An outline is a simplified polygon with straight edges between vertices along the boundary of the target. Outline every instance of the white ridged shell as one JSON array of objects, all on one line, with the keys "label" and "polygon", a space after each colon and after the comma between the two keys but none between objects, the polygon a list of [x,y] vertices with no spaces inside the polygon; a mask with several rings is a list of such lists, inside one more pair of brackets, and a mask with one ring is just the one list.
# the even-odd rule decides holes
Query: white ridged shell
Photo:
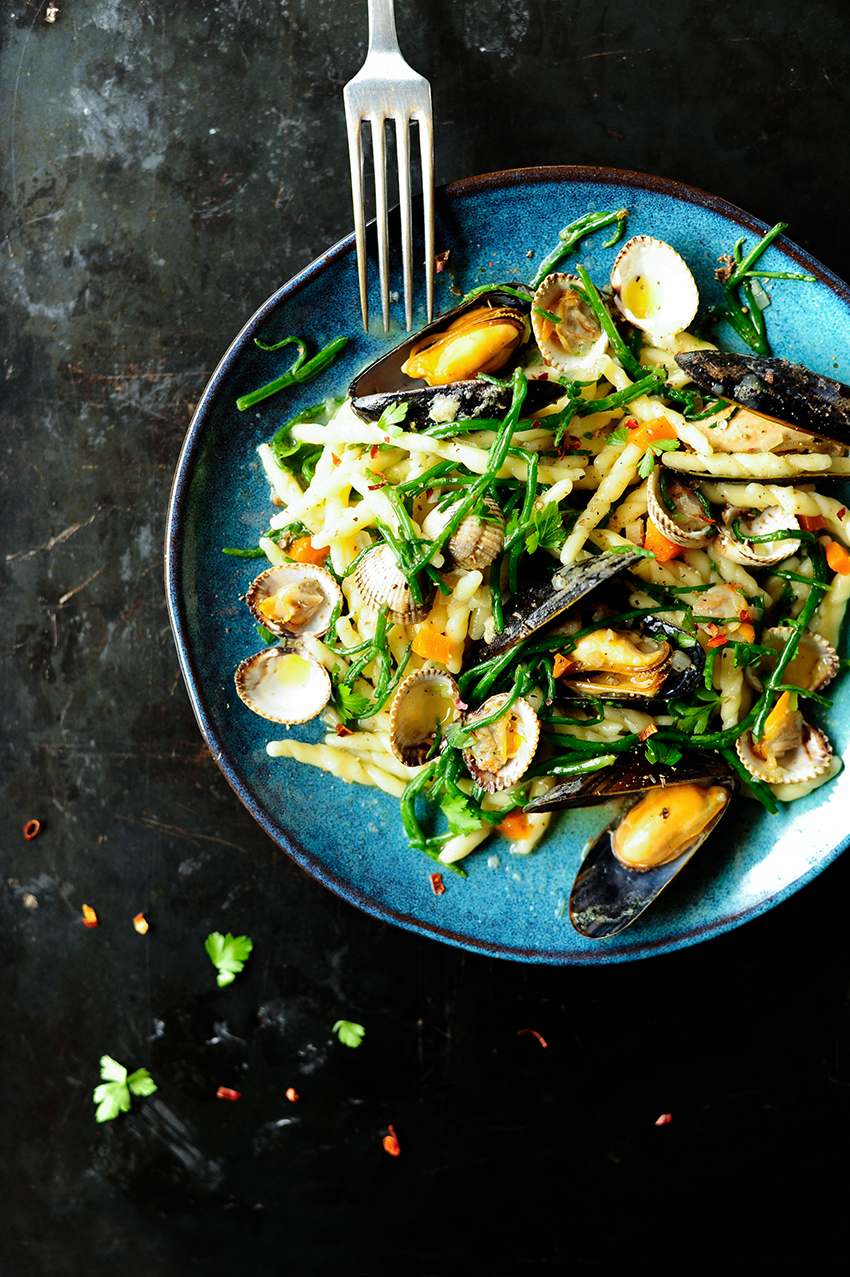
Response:
[{"label": "white ridged shell", "polygon": [[[826,639],[813,631],[807,630],[800,635],[797,652],[785,670],[783,676],[783,683],[804,687],[808,691],[817,691],[828,683],[837,674],[840,662],[836,651]],[[760,640],[761,644],[773,646],[771,639],[776,638],[777,651],[782,649],[794,632],[790,627],[780,626],[763,630]],[[808,677],[801,679],[802,671],[808,666]]]},{"label": "white ridged shell", "polygon": [[801,744],[795,750],[783,755],[781,763],[774,767],[754,751],[752,734],[748,732],[737,739],[736,749],[741,762],[750,773],[768,784],[789,784],[807,782],[822,774],[829,766],[832,755],[831,745],[823,732],[804,722]]},{"label": "white ridged shell", "polygon": [[[587,305],[574,291],[574,285],[582,286],[578,277],[568,274],[554,273],[546,276],[535,293],[532,304],[531,320],[535,338],[545,363],[568,375],[571,379],[596,380],[604,369],[608,339]],[[556,328],[542,316],[536,313],[536,309],[542,309],[563,317],[563,322]]]},{"label": "white ridged shell", "polygon": [[[701,521],[702,508],[694,496],[693,503],[700,508],[700,515],[689,517],[681,522],[669,513],[662,499],[660,488],[663,467],[656,465],[651,473],[647,489],[648,516],[653,525],[670,541],[685,548],[696,548],[705,544],[715,533],[714,523]],[[686,490],[690,491],[688,484],[669,471],[665,471],[664,476],[669,497],[678,505],[676,498],[680,494],[687,498]]]},{"label": "white ridged shell", "polygon": [[424,620],[430,610],[430,597],[433,591],[426,594],[422,605],[416,605],[413,601],[408,583],[399,569],[392,551],[388,545],[382,544],[374,547],[361,561],[354,574],[355,585],[366,602],[376,610],[386,605],[390,623],[406,625]]},{"label": "white ridged shell", "polygon": [[627,320],[636,327],[645,331],[658,343],[687,328],[696,314],[699,303],[699,294],[692,274],[680,255],[668,244],[649,236],[641,235],[631,239],[624,244],[615,261],[611,276],[616,305]]},{"label": "white ridged shell", "polygon": [[[463,757],[470,774],[485,791],[492,793],[507,789],[519,780],[531,764],[539,741],[540,727],[537,715],[527,700],[519,698],[508,711],[519,719],[523,740],[517,752],[496,773],[481,769],[469,751],[464,752]],[[488,715],[509,700],[509,693],[504,693],[489,698],[480,708],[464,720],[464,727],[474,727],[477,720]]]},{"label": "white ridged shell", "polygon": [[716,549],[727,558],[744,566],[759,568],[774,566],[795,552],[801,543],[792,537],[779,541],[754,544],[737,540],[731,532],[732,524],[740,518],[740,530],[745,536],[747,532],[757,536],[785,530],[799,530],[799,524],[795,516],[786,514],[780,507],[767,507],[752,518],[747,518],[747,510],[729,506],[724,509],[721,521],[730,531],[720,531],[714,542]]},{"label": "white ridged shell", "polygon": [[390,747],[396,758],[408,766],[415,767],[423,764],[433,744],[436,733],[436,714],[434,723],[428,721],[428,713],[439,706],[427,704],[436,695],[451,710],[450,721],[459,721],[461,712],[458,706],[459,694],[457,683],[450,674],[438,670],[422,669],[408,676],[398,689],[392,703],[390,718]]},{"label": "white ridged shell", "polygon": [[[489,496],[485,503],[489,518],[486,522],[476,515],[468,515],[447,542],[445,548],[454,561],[461,567],[469,570],[482,569],[490,565],[501,552],[504,542],[504,518],[500,506]],[[458,500],[444,510],[435,507],[426,517],[422,524],[422,531],[425,537],[432,540],[437,539],[462,502]]]},{"label": "white ridged shell", "polygon": [[[283,637],[321,636],[327,631],[334,608],[344,602],[339,585],[331,574],[321,567],[293,562],[271,567],[262,573],[252,582],[247,591],[245,601],[256,620],[276,635]],[[312,615],[299,625],[267,619],[260,610],[260,604],[283,588],[300,585],[313,585],[322,594],[322,600]]]},{"label": "white ridged shell", "polygon": [[302,651],[280,647],[270,647],[244,660],[235,671],[236,689],[243,702],[256,714],[271,721],[289,725],[300,724],[313,718],[323,710],[331,696],[331,682],[327,670],[311,656]]}]

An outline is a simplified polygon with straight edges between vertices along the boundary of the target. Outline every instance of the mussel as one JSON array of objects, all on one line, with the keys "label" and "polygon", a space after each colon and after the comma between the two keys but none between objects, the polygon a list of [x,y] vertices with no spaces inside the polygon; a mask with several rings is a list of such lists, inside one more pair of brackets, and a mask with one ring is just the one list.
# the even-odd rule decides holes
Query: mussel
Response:
[{"label": "mussel", "polygon": [[641,558],[641,554],[605,552],[568,567],[540,575],[536,580],[513,595],[504,608],[504,629],[476,652],[476,662],[483,662],[508,650],[553,622],[577,601],[620,572],[634,565]]},{"label": "mussel", "polygon": [[601,620],[598,628],[580,637],[572,649],[565,653],[566,666],[558,681],[561,688],[581,697],[594,697],[608,702],[652,704],[687,697],[693,693],[703,677],[705,654],[699,643],[679,628],[652,615],[617,623],[615,629]]},{"label": "mussel", "polygon": [[850,444],[850,386],[826,377],[783,359],[708,350],[699,350],[675,355],[676,362],[698,386],[715,396],[731,400],[768,418],[845,445]]},{"label": "mussel", "polygon": [[690,753],[675,766],[649,764],[637,755],[596,773],[558,785],[525,807],[526,812],[594,805],[622,796],[632,800],[593,843],[579,870],[570,896],[570,919],[577,932],[595,940],[616,935],[638,918],[690,859],[720,821],[737,787],[737,779],[723,759],[711,753]]},{"label": "mussel", "polygon": [[[529,333],[530,289],[527,300],[496,290],[461,304],[372,363],[355,378],[348,390],[354,412],[364,420],[376,421],[387,407],[400,402],[408,405],[407,422],[416,427],[463,418],[490,417],[505,413],[511,404],[511,389],[478,378],[479,374],[498,371],[503,378]],[[530,380],[523,406],[523,416],[530,416],[557,402],[566,393],[563,386],[551,380]]]}]

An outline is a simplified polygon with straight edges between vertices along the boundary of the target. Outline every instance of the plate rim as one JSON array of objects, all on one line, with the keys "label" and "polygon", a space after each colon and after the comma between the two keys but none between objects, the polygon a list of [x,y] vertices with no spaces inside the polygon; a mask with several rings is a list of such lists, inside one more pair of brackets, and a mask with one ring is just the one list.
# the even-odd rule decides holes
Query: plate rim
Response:
[{"label": "plate rim", "polygon": [[[167,510],[164,551],[166,601],[181,672],[199,728],[220,771],[244,806],[270,839],[322,885],[371,916],[471,952],[532,964],[574,966],[611,965],[678,951],[742,926],[790,897],[832,864],[850,843],[850,832],[823,858],[777,892],[768,893],[746,908],[676,935],[636,941],[608,951],[602,946],[576,951],[522,947],[473,937],[416,917],[372,898],[350,881],[330,870],[318,856],[303,846],[252,792],[216,731],[193,657],[189,620],[180,585],[183,561],[181,527],[189,496],[195,460],[202,446],[207,417],[221,396],[228,371],[245,344],[265,323],[268,316],[354,247],[354,232],[342,238],[271,294],[248,319],[229,344],[205,386],[184,437],[173,476]],[[683,182],[634,170],[583,165],[519,167],[472,176],[435,188],[437,202],[454,202],[496,190],[548,183],[587,183],[624,186],[662,194],[712,210],[752,233],[764,234],[768,224],[725,199]],[[784,235],[783,251],[840,296],[850,310],[850,286]]]}]

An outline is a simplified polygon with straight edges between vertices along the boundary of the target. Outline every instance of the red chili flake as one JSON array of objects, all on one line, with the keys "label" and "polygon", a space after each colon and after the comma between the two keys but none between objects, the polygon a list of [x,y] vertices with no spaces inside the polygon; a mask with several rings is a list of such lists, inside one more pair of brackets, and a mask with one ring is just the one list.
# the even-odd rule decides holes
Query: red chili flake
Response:
[{"label": "red chili flake", "polygon": [[216,1097],[234,1102],[237,1101],[241,1098],[242,1093],[227,1087],[219,1086],[216,1092]]},{"label": "red chili flake", "polygon": [[654,1124],[658,1127],[671,1124],[673,1119],[670,1113],[659,1115]]},{"label": "red chili flake", "polygon": [[544,1049],[547,1048],[547,1042],[537,1031],[529,1029],[524,1029],[517,1031],[517,1036],[524,1034],[530,1034],[536,1038]]},{"label": "red chili flake", "polygon": [[399,1143],[393,1126],[389,1124],[388,1129],[389,1134],[383,1137],[382,1143],[385,1151],[393,1157],[398,1157],[401,1151]]},{"label": "red chili flake", "polygon": [[430,876],[430,880],[434,894],[438,896],[444,894],[446,889],[441,873],[432,873]]},{"label": "red chili flake", "polygon": [[39,833],[41,826],[40,821],[36,819],[32,819],[25,824],[23,831],[24,836],[27,841],[33,840]]},{"label": "red chili flake", "polygon": [[88,928],[95,928],[99,926],[99,921],[95,910],[87,904],[82,905],[83,924]]},{"label": "red chili flake", "polygon": [[425,494],[425,498],[428,502],[433,498],[434,488],[427,488]]},{"label": "red chili flake", "polygon": [[846,514],[846,509],[847,508],[843,507],[838,510],[837,517],[842,520]]},{"label": "red chili flake", "polygon": [[750,613],[746,608],[743,608],[739,611],[738,618],[741,623],[748,623],[752,620]]},{"label": "red chili flake", "polygon": [[628,430],[637,428],[639,424],[637,420],[633,418],[627,418],[625,422],[623,423]]},{"label": "red chili flake", "polygon": [[332,462],[335,467],[341,465],[341,458],[336,455],[337,454],[332,454]]},{"label": "red chili flake", "polygon": [[354,734],[352,730],[341,724],[337,724],[334,729],[337,736],[342,737]]},{"label": "red chili flake", "polygon": [[713,622],[709,622],[707,628],[711,636],[706,645],[710,648],[717,648],[725,645],[728,641],[728,635],[718,625]]},{"label": "red chili flake", "polygon": [[380,445],[376,444],[373,444],[370,450],[370,458],[375,461],[378,457],[380,452]]},{"label": "red chili flake", "polygon": [[444,271],[450,255],[450,250],[446,250],[436,255],[435,260],[435,273],[439,274]]},{"label": "red chili flake", "polygon": [[638,741],[643,742],[658,731],[657,726],[653,723],[651,723],[638,734]]},{"label": "red chili flake", "polygon": [[300,1098],[294,1087],[288,1087],[285,1093],[286,1097],[289,1101],[293,1103],[297,1102]]},{"label": "red chili flake", "polygon": [[144,913],[141,912],[133,917],[133,925],[138,934],[146,935],[149,929],[149,925],[145,917]]}]

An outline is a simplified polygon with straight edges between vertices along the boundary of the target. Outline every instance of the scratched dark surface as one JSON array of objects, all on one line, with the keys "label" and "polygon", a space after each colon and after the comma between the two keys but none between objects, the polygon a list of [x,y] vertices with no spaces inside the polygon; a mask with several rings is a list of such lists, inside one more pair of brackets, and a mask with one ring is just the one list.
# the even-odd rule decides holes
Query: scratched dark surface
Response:
[{"label": "scratched dark surface", "polygon": [[[365,54],[366,3],[331,0],[57,0],[2,0],[2,345],[2,880],[0,1270],[5,1277],[218,1274],[531,1274],[563,1271],[812,1269],[837,1264],[847,1207],[847,857],[790,901],[738,932],[669,957],[606,970],[544,969],[462,954],[360,915],[311,880],[265,838],[231,793],[202,743],[178,674],[163,597],[161,550],[169,482],[194,402],[229,339],[270,292],[351,228],[340,91]],[[398,0],[404,53],[434,85],[438,181],[521,165],[577,162],[646,170],[715,191],[768,221],[788,220],[794,238],[847,279],[850,8],[842,0],[736,4],[613,0]],[[160,1089],[112,1123],[96,1126],[91,1096],[103,1052],[151,1071]],[[256,948],[243,977],[217,991],[202,940],[213,929],[252,935]],[[329,1030],[339,1016],[362,1022],[368,1032],[358,1051],[339,1045]],[[397,1160],[381,1149],[389,1122],[402,1142]],[[81,926],[82,903],[96,907],[100,928]],[[220,1084],[243,1092],[237,1104],[215,1099]],[[35,816],[44,828],[29,844],[20,831]],[[140,909],[152,922],[145,938],[130,923]]]}]

